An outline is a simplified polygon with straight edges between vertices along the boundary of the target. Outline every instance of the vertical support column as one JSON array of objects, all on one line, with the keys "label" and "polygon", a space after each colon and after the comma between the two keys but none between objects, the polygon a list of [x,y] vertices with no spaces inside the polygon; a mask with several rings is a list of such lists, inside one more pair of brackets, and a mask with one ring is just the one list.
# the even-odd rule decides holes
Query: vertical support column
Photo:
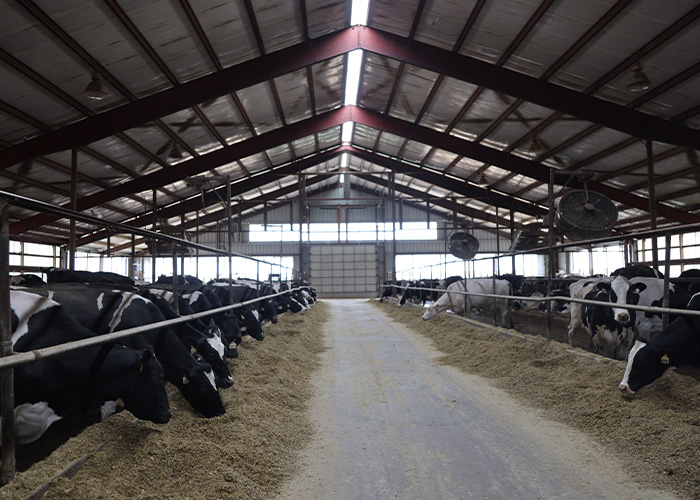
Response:
[{"label": "vertical support column", "polygon": [[394,281],[396,281],[396,259],[397,253],[396,234],[396,211],[395,188],[395,174],[393,171],[389,173],[390,181],[390,194],[392,202],[391,218],[392,222],[392,262],[394,278]]},{"label": "vertical support column", "polygon": [[[185,222],[186,222],[184,207],[184,203],[181,207],[181,239],[186,240]],[[185,248],[183,248],[182,253],[180,259],[180,274],[184,276],[185,274]]]},{"label": "vertical support column", "polygon": [[[549,266],[549,271],[547,277],[547,297],[551,296],[552,288],[552,278],[555,273],[555,258],[553,246],[554,242],[554,188],[553,184],[554,170],[550,168],[550,176],[548,190],[549,199],[548,218],[548,244]],[[547,336],[546,335],[547,340],[551,340],[552,322],[552,302],[548,300],[546,312]]]},{"label": "vertical support column", "polygon": [[[511,252],[515,251],[514,245],[515,239],[515,223],[514,219],[515,219],[514,211],[511,207],[510,214],[510,223],[511,245],[512,249]],[[516,262],[515,255],[511,255],[512,274],[516,275]]]},{"label": "vertical support column", "polygon": [[[71,157],[70,199],[70,209],[77,212],[77,148],[73,146]],[[70,270],[75,270],[75,255],[76,249],[75,245],[76,233],[76,223],[74,219],[70,219],[69,251],[68,260],[68,266]]]},{"label": "vertical support column", "polygon": [[[151,282],[155,283],[157,278],[156,273],[157,242],[157,241],[154,237],[152,240],[152,277]],[[153,225],[152,230],[156,233],[157,225],[157,198],[156,189],[152,189],[152,201],[153,221]]]},{"label": "vertical support column", "polygon": [[179,315],[179,307],[177,298],[179,295],[178,272],[177,271],[177,245],[174,241],[172,244],[172,280],[174,297],[173,301],[172,306],[175,312]]},{"label": "vertical support column", "polygon": [[232,286],[233,288],[232,267],[232,247],[233,237],[231,205],[231,183],[230,176],[225,176],[226,186],[226,192],[227,200],[225,214],[227,221],[227,230],[228,242],[227,246],[229,274],[229,305],[233,303],[233,293]]},{"label": "vertical support column", "polygon": [[[650,230],[655,230],[657,227],[656,204],[654,177],[653,148],[652,140],[647,138],[646,142],[647,164],[648,189],[649,193],[649,203],[650,225]],[[653,268],[658,270],[658,245],[656,237],[652,237],[652,260]]]},{"label": "vertical support column", "polygon": [[499,214],[499,209],[496,205],[496,259],[497,264],[496,265],[496,269],[494,274],[500,275],[500,237]]},{"label": "vertical support column", "polygon": [[[300,173],[298,177],[299,197],[299,248],[298,246],[299,254],[299,268],[300,280],[303,273],[303,225],[305,221],[304,215],[305,197],[304,175]],[[307,228],[310,223],[310,216],[308,213],[306,218]]]},{"label": "vertical support column", "polygon": [[[199,278],[199,247],[195,247],[195,277]],[[196,225],[195,238],[195,242],[199,244],[199,233],[200,229],[199,218],[199,209],[197,209],[196,214]]]},{"label": "vertical support column", "polygon": [[[671,241],[671,232],[665,232],[665,255],[664,278],[664,288],[663,301],[662,305],[664,308],[668,308],[670,303],[669,296],[670,270]],[[662,329],[667,327],[669,320],[669,313],[662,313]]]},{"label": "vertical support column", "polygon": [[131,234],[131,251],[129,263],[130,269],[130,273],[129,275],[132,279],[137,277],[136,274],[136,267],[135,244],[135,234]]},{"label": "vertical support column", "polygon": [[[5,357],[13,354],[11,324],[10,284],[9,275],[9,213],[7,200],[0,198],[0,326],[1,330],[0,343],[0,356]],[[15,470],[14,400],[14,371],[12,367],[0,371],[0,391],[2,402],[2,466],[0,472],[0,477],[2,484],[7,484],[14,478]]]}]

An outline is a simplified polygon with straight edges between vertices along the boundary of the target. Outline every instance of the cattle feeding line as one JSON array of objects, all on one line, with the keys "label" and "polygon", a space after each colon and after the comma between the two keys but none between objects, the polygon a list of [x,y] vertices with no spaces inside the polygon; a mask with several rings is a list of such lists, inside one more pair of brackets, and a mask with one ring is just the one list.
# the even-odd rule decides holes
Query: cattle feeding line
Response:
[{"label": "cattle feeding line", "polygon": [[[0,468],[0,482],[5,485],[14,478],[15,472],[14,401],[14,372],[13,367],[31,363],[71,351],[118,340],[138,333],[184,322],[237,308],[299,289],[292,289],[272,295],[267,295],[243,302],[227,305],[216,309],[131,329],[22,353],[14,353],[12,347],[10,318],[11,314],[9,274],[9,204],[70,219],[107,228],[116,233],[137,234],[153,240],[164,240],[173,243],[173,276],[177,275],[175,262],[177,245],[187,246],[215,254],[222,254],[229,257],[229,262],[232,255],[258,262],[272,266],[278,265],[246,255],[232,252],[230,247],[226,250],[222,250],[165,234],[103,219],[22,196],[0,190],[0,398],[2,402],[2,419],[3,423],[1,439],[2,449],[2,464]],[[174,290],[177,291],[177,279],[173,279]],[[158,252],[154,247],[153,256],[154,262]],[[229,290],[231,289],[233,280],[229,280]],[[179,313],[176,300],[174,310]]]},{"label": "cattle feeding line", "polygon": [[14,367],[35,362],[61,354],[88,347],[116,341],[139,333],[167,327],[249,305],[259,301],[286,294],[302,288],[294,288],[289,290],[252,299],[193,314],[127,329],[119,331],[57,345],[25,352],[13,352],[10,356],[0,357],[0,370]]},{"label": "cattle feeding line", "polygon": [[[651,306],[647,306],[631,304],[621,304],[561,296],[527,297],[523,296],[503,295],[499,295],[476,292],[454,291],[449,290],[450,293],[465,295],[472,295],[493,298],[502,298],[512,300],[536,301],[537,302],[554,301],[573,302],[585,304],[595,305],[612,308],[619,308],[630,309],[663,314],[700,316],[700,311],[684,309],[679,309]],[[408,287],[409,290],[414,290],[435,291],[445,293],[448,289],[438,288]],[[383,285],[395,287],[398,285]]]}]

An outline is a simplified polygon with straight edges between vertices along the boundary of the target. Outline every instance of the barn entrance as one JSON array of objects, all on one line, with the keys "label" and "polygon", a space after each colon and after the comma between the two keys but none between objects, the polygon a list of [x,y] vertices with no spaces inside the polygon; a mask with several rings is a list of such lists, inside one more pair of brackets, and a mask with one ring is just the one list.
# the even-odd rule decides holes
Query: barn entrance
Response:
[{"label": "barn entrance", "polygon": [[378,262],[376,245],[312,245],[310,249],[310,281],[316,289],[319,296],[343,298],[365,297],[369,298],[377,296],[378,282]]}]

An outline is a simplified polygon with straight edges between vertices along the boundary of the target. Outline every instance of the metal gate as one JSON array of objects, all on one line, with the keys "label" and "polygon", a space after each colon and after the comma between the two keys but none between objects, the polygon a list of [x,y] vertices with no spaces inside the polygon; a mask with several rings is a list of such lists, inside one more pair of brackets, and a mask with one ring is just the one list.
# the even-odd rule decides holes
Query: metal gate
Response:
[{"label": "metal gate", "polygon": [[312,245],[310,252],[310,280],[320,297],[376,297],[378,284],[377,251],[375,245]]}]

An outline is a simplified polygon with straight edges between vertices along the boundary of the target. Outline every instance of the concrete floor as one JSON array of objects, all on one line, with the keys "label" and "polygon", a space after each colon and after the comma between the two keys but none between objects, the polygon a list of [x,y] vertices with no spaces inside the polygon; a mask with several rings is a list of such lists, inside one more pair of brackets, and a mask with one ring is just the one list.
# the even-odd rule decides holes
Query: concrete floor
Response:
[{"label": "concrete floor", "polygon": [[329,349],[324,355],[323,366],[316,376],[316,394],[311,407],[316,433],[305,454],[301,473],[287,484],[279,500],[316,499],[361,500],[378,499],[506,499],[510,500],[547,499],[672,499],[667,493],[646,490],[628,482],[622,467],[597,444],[577,431],[543,419],[537,411],[520,405],[482,380],[436,362],[439,355],[425,338],[390,319],[364,299],[326,299],[330,307],[327,341]]}]

